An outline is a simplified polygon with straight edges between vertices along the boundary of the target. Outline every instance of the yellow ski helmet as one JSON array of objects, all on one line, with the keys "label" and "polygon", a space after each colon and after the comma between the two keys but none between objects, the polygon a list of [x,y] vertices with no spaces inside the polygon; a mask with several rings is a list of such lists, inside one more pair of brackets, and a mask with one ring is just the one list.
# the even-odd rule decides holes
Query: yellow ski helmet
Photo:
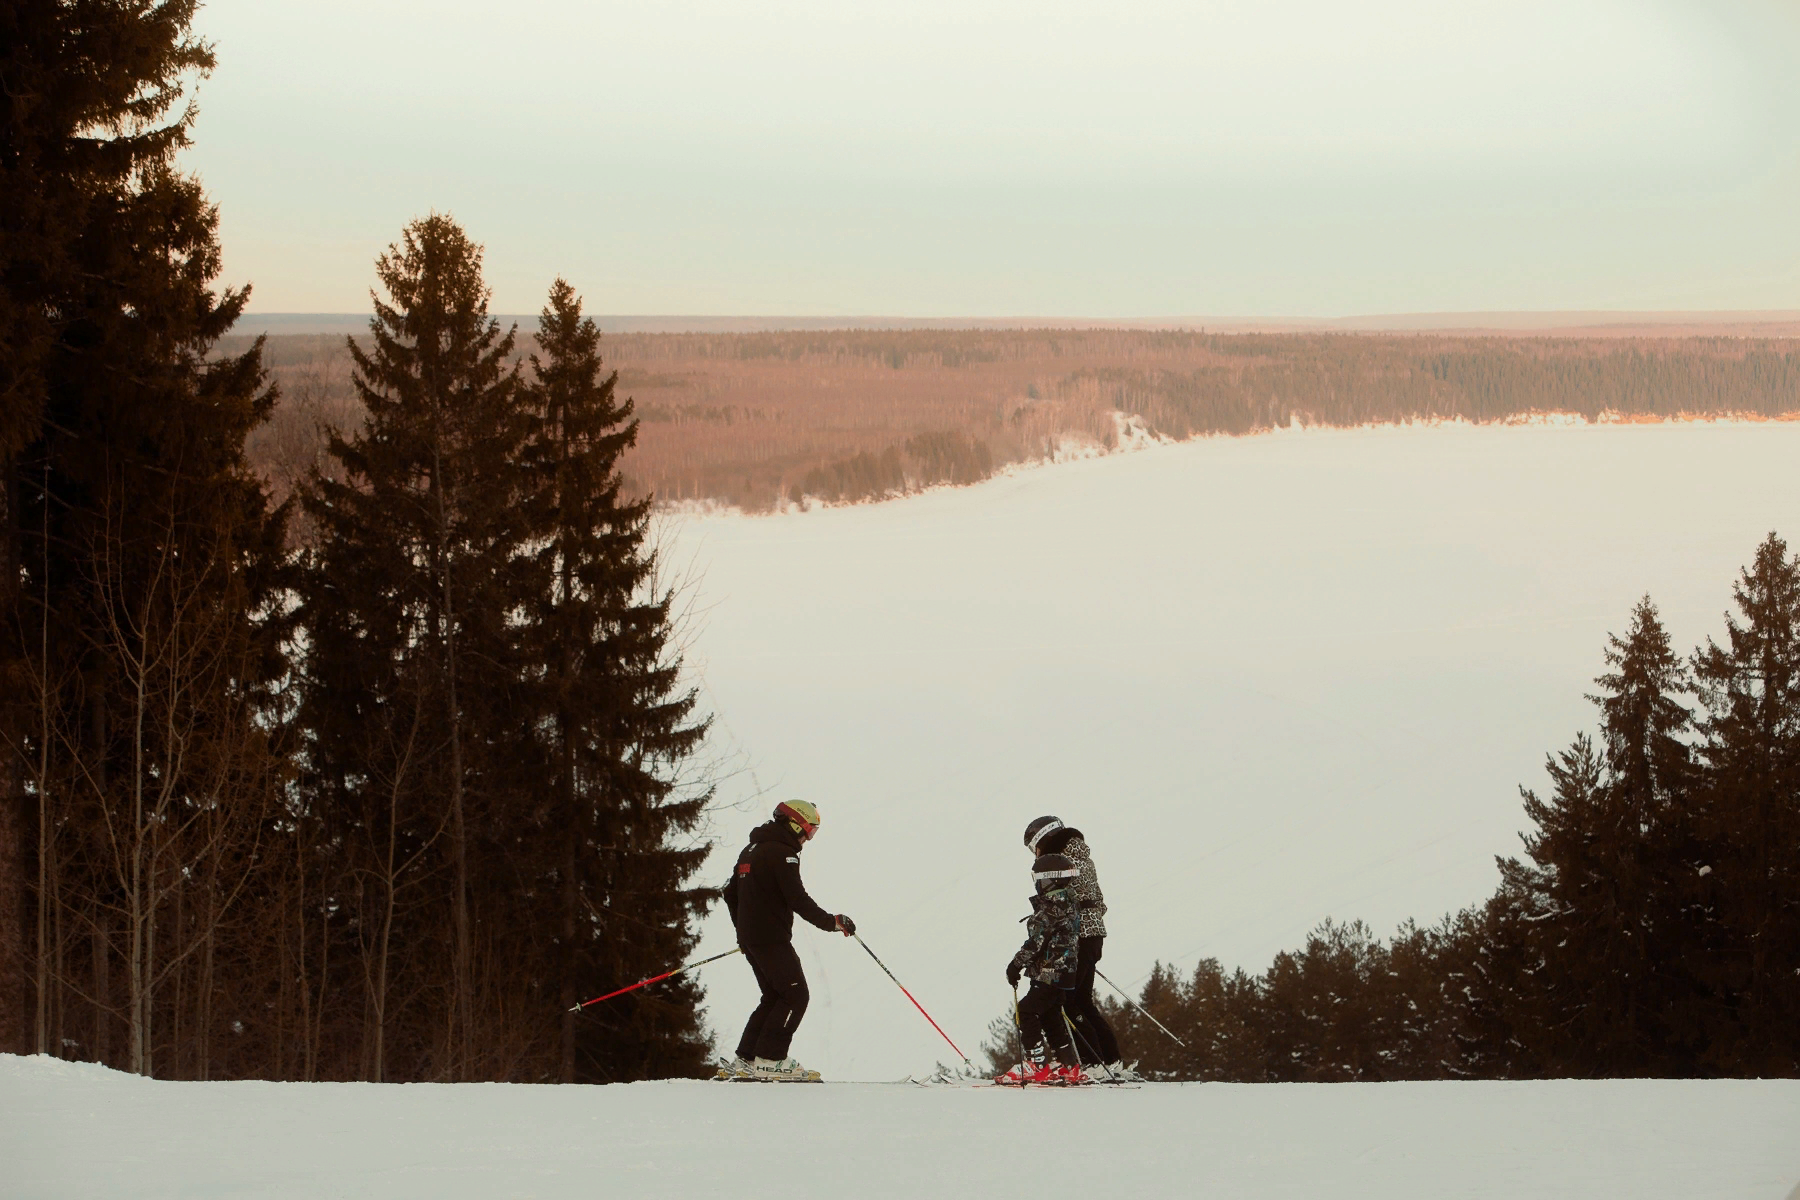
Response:
[{"label": "yellow ski helmet", "polygon": [[809,840],[815,835],[821,822],[821,817],[816,806],[806,801],[797,799],[782,802],[775,807],[774,816],[778,819],[787,819],[803,837]]}]

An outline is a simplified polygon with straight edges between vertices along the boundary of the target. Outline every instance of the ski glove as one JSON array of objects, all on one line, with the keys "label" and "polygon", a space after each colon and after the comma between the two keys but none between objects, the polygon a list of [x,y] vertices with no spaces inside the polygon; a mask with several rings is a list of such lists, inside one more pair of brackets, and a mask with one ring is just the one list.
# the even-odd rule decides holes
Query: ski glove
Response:
[{"label": "ski glove", "polygon": [[1010,961],[1006,969],[1006,976],[1010,986],[1016,989],[1022,974],[1021,964],[1015,959]]},{"label": "ski glove", "polygon": [[841,914],[836,914],[835,919],[837,929],[847,937],[854,935],[856,931],[855,923],[848,916]]}]

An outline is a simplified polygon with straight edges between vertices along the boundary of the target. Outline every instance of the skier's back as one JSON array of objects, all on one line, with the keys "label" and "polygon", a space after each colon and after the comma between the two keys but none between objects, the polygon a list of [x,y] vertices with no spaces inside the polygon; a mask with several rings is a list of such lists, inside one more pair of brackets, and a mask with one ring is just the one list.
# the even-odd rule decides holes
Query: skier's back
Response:
[{"label": "skier's back", "polygon": [[789,1045],[811,997],[792,943],[793,918],[797,914],[822,930],[853,934],[856,926],[848,917],[827,912],[811,898],[800,879],[799,852],[820,827],[817,807],[796,799],[778,804],[771,820],[753,830],[722,893],[742,950],[753,969],[762,997],[746,1025],[733,1062],[719,1073],[721,1078],[816,1081],[819,1077],[788,1057]]}]

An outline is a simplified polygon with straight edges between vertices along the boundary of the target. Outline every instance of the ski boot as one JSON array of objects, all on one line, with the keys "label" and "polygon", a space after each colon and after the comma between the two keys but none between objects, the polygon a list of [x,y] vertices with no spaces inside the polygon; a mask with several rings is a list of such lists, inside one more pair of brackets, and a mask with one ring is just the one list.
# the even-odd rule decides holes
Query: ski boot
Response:
[{"label": "ski boot", "polygon": [[1145,1083],[1144,1077],[1135,1068],[1135,1064],[1127,1065],[1120,1060],[1106,1065],[1102,1068],[1112,1081],[1122,1083]]},{"label": "ski boot", "polygon": [[1005,1086],[1051,1086],[1060,1085],[1060,1065],[1049,1061],[1029,1059],[995,1078],[996,1083]]},{"label": "ski boot", "polygon": [[819,1072],[806,1069],[791,1057],[777,1061],[758,1057],[749,1062],[749,1078],[769,1082],[823,1082]]}]

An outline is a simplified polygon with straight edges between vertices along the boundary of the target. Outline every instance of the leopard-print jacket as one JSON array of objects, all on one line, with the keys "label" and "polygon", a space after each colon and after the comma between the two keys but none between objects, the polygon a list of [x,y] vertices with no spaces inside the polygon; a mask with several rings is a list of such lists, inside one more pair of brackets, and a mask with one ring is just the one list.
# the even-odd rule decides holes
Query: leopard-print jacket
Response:
[{"label": "leopard-print jacket", "polygon": [[1104,918],[1106,906],[1097,878],[1097,874],[1088,846],[1082,837],[1073,837],[1058,851],[1070,860],[1079,870],[1079,875],[1074,884],[1074,890],[1081,914],[1080,937],[1106,937]]}]

